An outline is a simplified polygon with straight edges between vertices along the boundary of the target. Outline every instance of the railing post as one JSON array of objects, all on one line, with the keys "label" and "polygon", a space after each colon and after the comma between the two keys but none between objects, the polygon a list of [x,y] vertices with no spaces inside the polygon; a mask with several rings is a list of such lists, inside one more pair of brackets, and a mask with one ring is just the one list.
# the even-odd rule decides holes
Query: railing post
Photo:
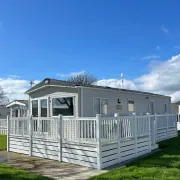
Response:
[{"label": "railing post", "polygon": [[[148,120],[149,132],[149,152],[151,152],[151,122],[150,115],[151,114],[147,113]],[[153,126],[152,128],[152,134],[153,132]],[[154,133],[153,135],[153,140],[154,138]],[[154,143],[154,142],[153,141],[153,143]]]},{"label": "railing post", "polygon": [[154,116],[153,120],[152,129],[152,143],[153,145],[156,144],[156,121]]},{"label": "railing post", "polygon": [[7,119],[7,152],[9,152],[9,141],[10,127],[10,116],[8,114]]},{"label": "railing post", "polygon": [[134,132],[135,146],[135,157],[137,157],[137,122],[136,113],[132,113],[133,117],[134,121],[133,119],[134,123]]},{"label": "railing post", "polygon": [[177,135],[178,137],[178,117],[179,116],[175,115],[176,119],[175,117],[175,124]]},{"label": "railing post", "polygon": [[119,114],[117,113],[115,113],[114,116],[115,117],[117,118],[117,135],[116,133],[117,138],[118,152],[118,159],[117,157],[118,161],[117,163],[120,163],[121,161],[121,146],[120,148],[121,144],[121,132],[120,121]]},{"label": "railing post", "polygon": [[166,130],[166,137],[168,140],[168,131],[169,119],[168,114],[166,114],[166,119],[167,123]]},{"label": "railing post", "polygon": [[30,116],[28,116],[29,128],[29,156],[32,156],[32,124],[33,118],[32,120],[32,115]]},{"label": "railing post", "polygon": [[102,131],[101,126],[101,116],[102,115],[98,114],[96,116],[96,133],[97,137],[96,135],[97,143],[97,169],[100,170],[102,169],[102,160],[101,155],[102,157],[101,150],[101,129]]},{"label": "railing post", "polygon": [[58,117],[58,138],[59,148],[58,159],[61,163],[62,161],[62,138],[63,138],[62,136],[63,132],[62,134],[63,126],[62,128],[63,122],[62,124],[63,118],[63,117],[64,116],[60,115]]},{"label": "railing post", "polygon": [[157,130],[158,132],[157,125],[157,117],[155,112],[154,116],[155,122],[154,120],[155,125],[154,123],[155,135],[154,133],[155,139],[155,144],[157,141]]}]

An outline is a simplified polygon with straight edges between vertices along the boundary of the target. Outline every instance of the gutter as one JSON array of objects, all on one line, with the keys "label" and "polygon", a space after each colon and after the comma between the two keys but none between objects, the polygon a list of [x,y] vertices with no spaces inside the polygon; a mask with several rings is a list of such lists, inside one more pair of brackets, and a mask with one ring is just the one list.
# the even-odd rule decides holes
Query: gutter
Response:
[{"label": "gutter", "polygon": [[134,95],[138,94],[142,94],[148,96],[156,96],[170,98],[172,97],[168,96],[167,96],[159,94],[155,94],[151,93],[153,94],[148,94],[148,92],[134,92],[122,91],[120,88],[119,90],[113,89],[106,89],[93,87],[79,86],[70,86],[54,85],[45,85],[43,86],[30,91],[26,91],[25,94],[29,94],[38,90],[42,89],[46,87],[58,87],[73,88],[80,88],[78,87],[83,88],[94,89],[98,90],[113,91],[125,93],[130,94],[136,94]]}]

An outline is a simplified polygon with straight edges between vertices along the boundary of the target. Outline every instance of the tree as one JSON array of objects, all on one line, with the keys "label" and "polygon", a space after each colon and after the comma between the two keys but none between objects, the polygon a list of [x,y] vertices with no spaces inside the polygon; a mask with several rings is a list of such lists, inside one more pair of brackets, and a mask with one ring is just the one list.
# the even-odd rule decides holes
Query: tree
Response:
[{"label": "tree", "polygon": [[75,76],[70,76],[67,80],[67,81],[75,84],[76,85],[90,85],[96,82],[97,80],[97,79],[94,75],[86,73],[82,73],[84,74],[79,74]]},{"label": "tree", "polygon": [[2,88],[1,86],[0,89],[0,99],[6,98],[5,97],[5,93]]}]

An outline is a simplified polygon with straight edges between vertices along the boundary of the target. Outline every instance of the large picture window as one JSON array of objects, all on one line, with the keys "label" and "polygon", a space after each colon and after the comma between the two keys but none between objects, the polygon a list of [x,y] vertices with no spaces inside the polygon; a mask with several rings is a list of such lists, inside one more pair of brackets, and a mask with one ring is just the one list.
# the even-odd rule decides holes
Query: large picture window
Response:
[{"label": "large picture window", "polygon": [[47,99],[42,99],[40,100],[41,106],[41,117],[47,117]]},{"label": "large picture window", "polygon": [[33,117],[38,117],[38,100],[32,100],[32,113]]},{"label": "large picture window", "polygon": [[52,112],[53,116],[59,116],[57,115],[61,114],[65,116],[73,116],[74,114],[74,108],[73,101],[73,97],[66,97],[64,98],[52,98]]}]

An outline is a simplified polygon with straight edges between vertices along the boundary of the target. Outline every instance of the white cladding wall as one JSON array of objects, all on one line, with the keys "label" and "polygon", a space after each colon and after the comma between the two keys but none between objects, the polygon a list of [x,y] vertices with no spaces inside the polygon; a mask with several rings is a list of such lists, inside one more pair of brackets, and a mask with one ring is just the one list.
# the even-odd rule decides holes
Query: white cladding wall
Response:
[{"label": "white cladding wall", "polygon": [[[78,89],[74,88],[57,87],[48,87],[50,88],[42,89],[40,90],[30,94],[30,101],[40,99],[46,99],[50,98],[50,100],[53,98],[57,97],[61,98],[59,97],[74,97],[74,114],[77,118],[79,114],[79,111],[78,106],[79,102]],[[48,104],[48,108],[50,109],[49,114],[49,116],[52,116],[52,111],[51,104],[49,103],[53,102],[51,100]],[[30,103],[30,114],[32,114],[32,107]]]},{"label": "white cladding wall", "polygon": [[[141,94],[136,94],[125,92],[120,92],[113,90],[93,89],[87,88],[83,88],[83,116],[85,117],[89,117],[93,116],[93,99],[94,97],[107,98],[108,100],[108,114],[120,113],[120,115],[127,115],[129,114],[128,109],[128,100],[133,100],[135,104],[135,112],[138,114],[145,113],[149,112],[149,104],[150,100],[154,100],[154,112],[158,114],[164,114],[164,103],[168,104],[167,105],[167,112],[172,114],[171,109],[171,101],[169,97]],[[122,105],[122,110],[120,111],[116,110],[117,100],[121,101]]]}]

